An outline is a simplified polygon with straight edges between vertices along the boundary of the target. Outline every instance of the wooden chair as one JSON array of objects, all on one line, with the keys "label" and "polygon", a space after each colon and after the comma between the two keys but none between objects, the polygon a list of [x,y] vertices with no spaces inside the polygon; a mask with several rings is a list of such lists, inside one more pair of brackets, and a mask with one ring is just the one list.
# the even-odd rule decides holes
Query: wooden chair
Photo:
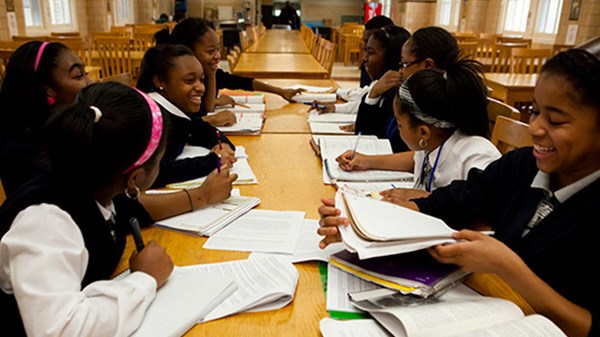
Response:
[{"label": "wooden chair", "polygon": [[16,41],[24,43],[26,42],[33,41],[47,41],[48,36],[25,36],[13,35],[12,38],[13,41]]},{"label": "wooden chair", "polygon": [[552,49],[541,49],[519,48],[515,48],[511,50],[511,73],[535,74],[539,74],[542,66],[546,61],[552,57]]},{"label": "wooden chair", "polygon": [[133,27],[131,26],[111,26],[110,31],[110,33],[114,33],[119,36],[131,38],[133,37]]},{"label": "wooden chair", "polygon": [[325,39],[321,39],[323,40],[318,48],[320,49],[319,56],[317,59],[322,66],[327,70],[329,79],[331,76],[332,70],[335,59],[336,51],[336,45],[330,41]]},{"label": "wooden chair", "polygon": [[453,33],[453,35],[455,38],[457,42],[461,42],[474,41],[478,39],[479,39],[479,35],[471,32],[456,32],[458,33]]},{"label": "wooden chair", "polygon": [[63,44],[77,55],[78,55],[85,65],[90,66],[92,65],[91,46],[90,42],[79,37],[71,37],[67,38],[63,37],[50,37],[49,40],[51,42],[59,42]]},{"label": "wooden chair", "polygon": [[50,35],[50,37],[81,37],[80,32],[51,32]]},{"label": "wooden chair", "polygon": [[492,39],[494,42],[495,43],[497,39],[497,38],[501,36],[501,34],[493,33],[485,33],[481,32],[483,33],[479,33],[479,38],[482,39]]},{"label": "wooden chair", "polygon": [[490,68],[489,72],[502,73],[509,73],[511,69],[510,65],[511,59],[511,47],[508,47],[501,44],[494,44],[491,51],[491,59]]},{"label": "wooden chair", "polygon": [[346,66],[350,64],[360,63],[362,52],[363,44],[362,37],[357,35],[349,34],[344,34],[343,37],[345,50],[344,51],[344,56],[343,61]]},{"label": "wooden chair", "polygon": [[118,38],[112,37],[97,37],[94,42],[100,62],[101,68],[101,78],[109,77],[126,72],[132,74],[134,70],[132,67],[131,48],[130,38],[122,37]]},{"label": "wooden chair", "polygon": [[478,57],[479,43],[478,41],[474,40],[470,41],[457,42],[462,56],[471,59],[475,59]]},{"label": "wooden chair", "polygon": [[148,31],[139,31],[135,33],[132,42],[132,51],[137,51],[144,52],[150,48],[155,45],[154,36],[155,32],[150,30]]},{"label": "wooden chair", "polygon": [[532,142],[528,129],[529,128],[528,124],[522,122],[514,119],[503,116],[498,116],[492,133],[491,141],[498,149],[502,154],[506,153],[517,148],[531,146]]},{"label": "wooden chair", "polygon": [[231,53],[227,55],[227,61],[229,66],[229,70],[230,72],[234,70],[235,66],[236,66],[237,60],[233,54]]},{"label": "wooden chair", "polygon": [[246,31],[245,30],[241,30],[240,32],[239,30],[239,35],[241,46],[242,51],[246,51],[247,49],[250,45],[251,44],[250,41],[249,37]]},{"label": "wooden chair", "polygon": [[117,82],[125,84],[129,86],[131,86],[134,84],[133,79],[131,73],[125,72],[126,73],[122,73],[107,77],[102,78],[100,82],[108,82],[110,81]]},{"label": "wooden chair", "polygon": [[521,37],[507,37],[499,36],[497,39],[497,43],[522,43],[527,44],[527,48],[531,48],[532,43],[532,39],[525,39]]},{"label": "wooden chair", "polygon": [[554,44],[552,47],[552,57],[560,52],[565,51],[574,47],[574,45],[562,44]]},{"label": "wooden chair", "polygon": [[12,51],[11,52],[15,50],[25,42],[19,41],[10,41],[2,40],[4,41],[0,41],[0,50],[8,51]]},{"label": "wooden chair", "polygon": [[498,116],[503,116],[514,119],[520,120],[520,114],[519,110],[499,100],[489,97],[488,98],[487,112],[488,116],[490,129],[490,133],[492,133],[494,128],[495,123]]}]

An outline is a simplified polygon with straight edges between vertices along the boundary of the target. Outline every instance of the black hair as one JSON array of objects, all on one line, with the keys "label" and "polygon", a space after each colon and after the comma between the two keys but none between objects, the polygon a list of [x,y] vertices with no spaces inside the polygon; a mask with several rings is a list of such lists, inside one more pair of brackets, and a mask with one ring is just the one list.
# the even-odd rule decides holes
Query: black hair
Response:
[{"label": "black hair", "polygon": [[186,55],[195,56],[191,49],[183,45],[177,44],[171,45],[160,45],[149,48],[145,53],[141,63],[139,76],[136,85],[138,89],[144,92],[149,92],[156,91],[153,81],[154,75],[158,75],[159,78],[163,79],[167,78],[169,70],[173,67],[176,58]]},{"label": "black hair", "polygon": [[[419,71],[410,76],[406,81],[411,95],[415,103],[423,113],[440,120],[450,122],[460,131],[468,135],[474,135],[489,138],[489,124],[487,112],[487,89],[483,77],[483,68],[479,62],[468,59],[461,59],[446,70],[436,69],[428,69]],[[424,123],[413,115],[409,114],[412,126]],[[407,103],[400,100],[400,111],[404,112],[409,110]]]},{"label": "black hair", "polygon": [[18,47],[10,57],[0,91],[0,104],[2,108],[0,112],[0,138],[41,143],[42,130],[52,108],[47,100],[47,87],[52,88],[56,85],[51,73],[58,67],[58,60],[68,48],[60,43],[53,42],[46,45],[41,56],[37,69],[34,69],[34,64],[42,43],[38,41],[30,41]]},{"label": "black hair", "polygon": [[386,51],[386,63],[385,70],[399,70],[401,59],[401,50],[403,45],[410,37],[410,33],[405,29],[401,27],[393,25],[389,25],[374,31],[370,38],[372,38],[379,41],[381,45]]},{"label": "black hair", "polygon": [[394,23],[389,17],[381,15],[372,18],[365,24],[364,29],[366,30],[370,30],[379,29],[386,26],[391,25],[395,24]]},{"label": "black hair", "polygon": [[203,18],[195,17],[189,17],[177,23],[170,34],[168,28],[166,28],[156,33],[154,37],[156,44],[181,44],[193,50],[193,47],[197,40],[211,30],[215,30],[214,25],[210,21]]},{"label": "black hair", "polygon": [[596,56],[585,50],[577,49],[571,49],[557,54],[545,63],[542,67],[541,74],[556,75],[560,76],[570,83],[573,89],[569,93],[576,101],[585,105],[594,106],[599,114],[597,118],[600,122],[600,60]]},{"label": "black hair", "polygon": [[457,41],[449,32],[442,28],[434,26],[422,28],[414,32],[407,45],[410,47],[410,53],[415,56],[416,60],[424,60],[428,58],[432,59],[435,63],[435,67],[441,69],[445,70],[459,59],[460,50]]},{"label": "black hair", "polygon": [[[60,181],[67,181],[72,185],[93,189],[111,183],[137,160],[145,150],[151,137],[152,119],[150,107],[142,95],[129,86],[117,82],[94,83],[83,89],[78,96],[76,102],[60,109],[51,115],[45,129],[44,138],[52,175]],[[169,118],[162,111],[163,117],[163,130],[160,145],[150,158],[141,167],[147,167],[151,163],[156,163],[157,155],[164,146],[169,133]],[[96,114],[91,105],[101,110],[101,116],[96,123]]]}]

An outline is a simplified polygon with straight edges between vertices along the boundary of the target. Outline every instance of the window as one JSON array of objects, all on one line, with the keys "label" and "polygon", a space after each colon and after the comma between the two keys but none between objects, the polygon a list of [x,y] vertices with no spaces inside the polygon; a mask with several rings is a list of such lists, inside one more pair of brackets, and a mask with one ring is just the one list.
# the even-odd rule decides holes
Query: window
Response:
[{"label": "window", "polygon": [[76,29],[76,25],[73,21],[74,13],[74,7],[73,0],[23,0],[25,23],[27,29],[27,33],[40,34],[46,34],[52,31],[69,29],[71,28]]},{"label": "window", "polygon": [[114,19],[115,25],[122,26],[134,22],[132,4],[132,0],[114,0],[114,6],[113,4],[114,12]]},{"label": "window", "polygon": [[455,31],[458,27],[459,16],[460,12],[460,0],[438,0],[437,17],[437,24],[451,31]]},{"label": "window", "polygon": [[536,26],[536,33],[549,34],[556,34],[558,28],[560,13],[562,6],[562,0],[539,0],[537,15]]},{"label": "window", "polygon": [[525,33],[527,26],[527,21],[530,3],[530,0],[507,0],[506,14],[505,15],[504,31],[514,32],[518,32]]},{"label": "window", "polygon": [[382,13],[382,15],[386,16],[391,18],[391,9],[392,5],[391,4],[391,0],[383,0]]}]

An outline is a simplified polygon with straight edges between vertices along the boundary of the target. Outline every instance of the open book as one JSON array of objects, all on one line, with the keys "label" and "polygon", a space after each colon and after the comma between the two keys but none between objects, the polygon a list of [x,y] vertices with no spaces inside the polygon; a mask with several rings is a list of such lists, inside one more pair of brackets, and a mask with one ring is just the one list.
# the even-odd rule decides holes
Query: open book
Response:
[{"label": "open book", "polygon": [[[181,267],[176,267],[166,283],[157,291],[155,299],[147,310],[141,325],[131,336],[158,337],[181,336],[194,325],[199,322],[237,290],[237,285],[232,276],[200,273],[186,273]],[[127,271],[114,278],[117,280],[126,278],[131,273]]]},{"label": "open book", "polygon": [[260,203],[260,199],[255,197],[237,196],[232,196],[227,199],[219,203],[215,204],[187,213],[179,215],[157,222],[156,226],[163,227],[201,236],[210,236],[241,216]]},{"label": "open book", "polygon": [[340,123],[318,122],[309,122],[309,126],[312,134],[319,134],[342,135],[351,135],[354,133],[350,131],[341,130],[340,126],[344,125],[348,125],[352,123]]},{"label": "open book", "polygon": [[426,298],[438,295],[461,282],[469,273],[461,270],[455,265],[438,263],[427,251],[421,250],[413,252],[375,258],[360,260],[356,254],[344,250],[330,256],[330,263],[334,266],[368,281],[399,291],[404,294],[410,294]]},{"label": "open book", "polygon": [[310,122],[334,123],[344,125],[354,123],[356,120],[356,114],[329,113],[325,113],[319,114],[315,109],[309,113],[308,120]]},{"label": "open book", "polygon": [[237,120],[235,124],[231,126],[221,126],[217,128],[222,132],[228,134],[259,135],[261,131],[263,124],[264,118],[262,113],[258,113],[240,112],[235,111],[236,119]]},{"label": "open book", "polygon": [[507,300],[482,296],[474,298],[455,298],[443,296],[439,299],[427,304],[413,306],[400,303],[396,304],[387,296],[379,299],[353,301],[354,305],[363,310],[367,311],[382,325],[396,337],[423,337],[434,336],[438,337],[459,336],[522,337],[567,337],[552,321],[538,314],[525,316],[518,306]]},{"label": "open book", "polygon": [[265,311],[283,308],[293,300],[298,280],[298,272],[296,268],[287,257],[281,257],[273,255],[269,255],[250,259],[219,263],[187,266],[183,268],[191,273],[205,274],[232,277],[238,285],[238,289],[230,296],[225,299],[200,321],[204,322],[228,316],[236,313]]},{"label": "open book", "polygon": [[350,137],[334,137],[320,138],[319,145],[323,166],[323,177],[325,183],[335,183],[338,181],[367,181],[371,182],[382,181],[413,181],[413,172],[408,172],[381,170],[345,171],[340,168],[336,160],[337,157],[346,151],[356,149],[357,152],[368,155],[384,155],[393,154],[389,140],[372,137],[358,137]]},{"label": "open book", "polygon": [[451,236],[455,231],[440,219],[387,202],[371,198],[354,195],[338,189],[335,202],[336,206],[341,212],[341,216],[349,219],[350,226],[340,226],[339,230],[346,250],[357,253],[360,259],[397,254],[415,251],[439,244],[456,242]]}]

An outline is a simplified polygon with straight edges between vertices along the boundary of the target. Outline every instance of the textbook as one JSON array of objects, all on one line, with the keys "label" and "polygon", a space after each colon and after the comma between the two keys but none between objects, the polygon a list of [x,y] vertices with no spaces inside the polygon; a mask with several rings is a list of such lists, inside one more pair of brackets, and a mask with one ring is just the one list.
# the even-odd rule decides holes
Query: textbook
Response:
[{"label": "textbook", "polygon": [[319,114],[315,109],[309,113],[308,118],[309,123],[312,122],[331,123],[335,123],[350,124],[356,122],[356,114],[331,113],[323,113]]},{"label": "textbook", "polygon": [[224,95],[231,97],[236,103],[241,104],[265,104],[265,94],[256,92],[234,91],[228,91],[222,90],[219,94]]},{"label": "textbook", "polygon": [[[158,289],[154,300],[147,310],[140,326],[131,336],[140,337],[161,337],[180,336],[196,324],[201,321],[221,303],[237,290],[237,284],[231,276],[200,273],[189,273],[177,266],[166,283]],[[116,279],[124,279],[129,273],[120,274]]]},{"label": "textbook", "polygon": [[355,134],[351,131],[346,131],[339,128],[342,126],[348,125],[351,123],[338,123],[316,122],[309,122],[309,127],[312,134],[340,135],[351,135]]},{"label": "textbook", "polygon": [[209,264],[190,265],[182,268],[192,273],[207,274],[233,278],[238,285],[238,289],[225,299],[200,321],[204,322],[217,319],[241,312],[258,312],[278,309],[286,306],[293,300],[297,285],[299,273],[288,257],[273,255],[268,255],[249,259]]},{"label": "textbook", "polygon": [[400,301],[396,303],[388,296],[376,299],[357,301],[351,301],[355,306],[368,312],[395,337],[427,337],[431,336],[442,337],[457,336],[480,337],[484,336],[495,337],[567,337],[552,321],[542,315],[536,314],[525,316],[521,309],[514,303],[504,299],[481,296],[465,298],[459,297],[449,297],[445,295],[438,299],[421,305],[406,305]]},{"label": "textbook", "polygon": [[239,196],[232,196],[227,199],[219,203],[208,206],[197,210],[172,217],[167,219],[161,220],[155,224],[157,226],[176,230],[191,234],[202,236],[208,236],[212,235],[244,214],[260,203],[260,199],[255,197]]},{"label": "textbook", "polygon": [[461,282],[470,273],[460,270],[457,265],[443,264],[437,261],[425,250],[361,260],[357,254],[344,250],[330,256],[330,263],[334,266],[368,281],[399,291],[404,294],[410,294],[425,298],[438,295]]},{"label": "textbook", "polygon": [[339,230],[345,247],[349,251],[357,253],[360,259],[366,259],[381,256],[391,255],[415,251],[439,244],[457,242],[451,237],[455,230],[449,227],[445,222],[440,219],[387,202],[346,192],[342,188],[336,192],[335,204],[342,216],[348,218],[350,226],[340,226]]},{"label": "textbook", "polygon": [[380,139],[373,137],[361,137],[357,136],[353,138],[343,137],[344,138],[329,137],[320,139],[319,144],[320,151],[323,164],[323,181],[327,184],[334,184],[340,181],[367,182],[392,181],[413,181],[413,173],[409,172],[382,170],[345,171],[340,168],[336,160],[337,157],[348,150],[355,150],[363,154],[370,155],[382,155],[393,154],[390,143],[388,139]]}]

